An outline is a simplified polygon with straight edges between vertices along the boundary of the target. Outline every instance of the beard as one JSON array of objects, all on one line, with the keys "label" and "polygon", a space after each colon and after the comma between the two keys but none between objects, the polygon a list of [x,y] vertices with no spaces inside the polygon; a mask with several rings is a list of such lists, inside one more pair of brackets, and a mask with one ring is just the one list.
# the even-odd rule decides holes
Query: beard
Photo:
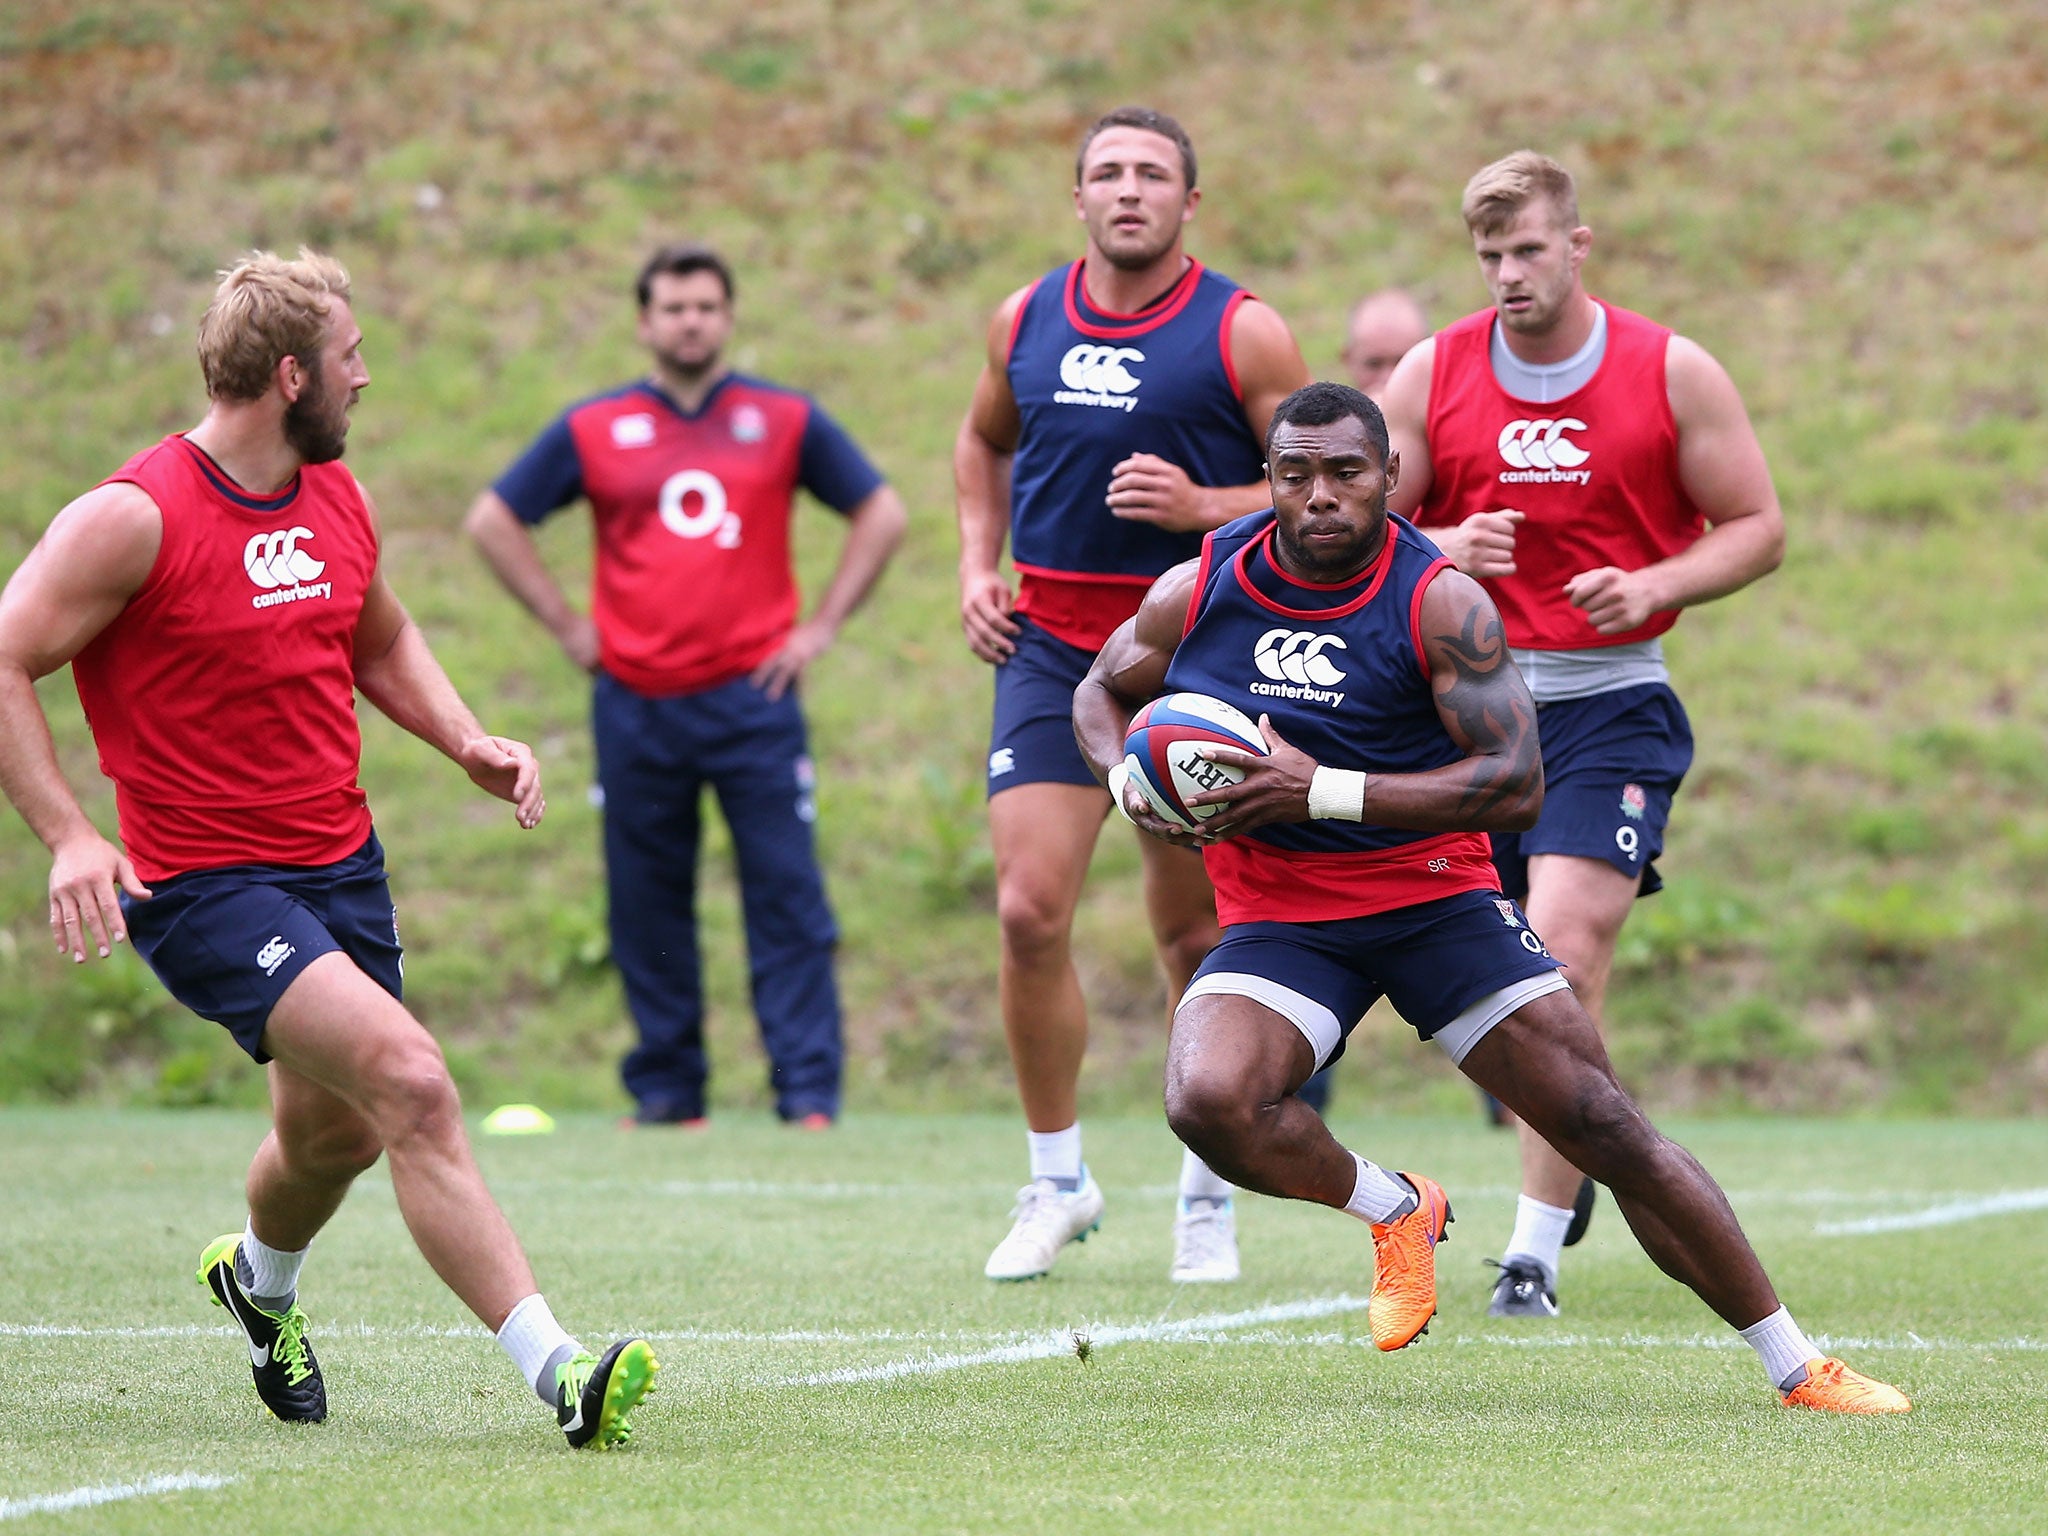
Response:
[{"label": "beard", "polygon": [[349,423],[346,408],[335,409],[332,391],[325,385],[323,374],[315,370],[308,373],[308,387],[287,408],[282,425],[286,441],[303,463],[320,465],[342,458]]},{"label": "beard", "polygon": [[1289,567],[1294,573],[1313,581],[1331,584],[1350,581],[1361,576],[1373,563],[1383,546],[1388,523],[1383,502],[1376,518],[1370,518],[1356,539],[1341,549],[1318,552],[1291,538],[1284,525],[1275,526],[1274,537],[1275,550],[1282,557],[1283,575]]}]

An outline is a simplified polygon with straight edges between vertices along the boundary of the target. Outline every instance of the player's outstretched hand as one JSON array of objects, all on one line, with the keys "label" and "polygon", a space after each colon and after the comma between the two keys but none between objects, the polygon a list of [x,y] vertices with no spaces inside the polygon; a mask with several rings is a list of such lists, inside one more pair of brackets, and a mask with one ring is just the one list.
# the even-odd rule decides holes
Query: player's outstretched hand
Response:
[{"label": "player's outstretched hand", "polygon": [[545,808],[538,765],[531,748],[520,741],[494,736],[479,736],[464,743],[456,758],[479,788],[514,805],[516,819],[521,828],[530,830],[539,824]]},{"label": "player's outstretched hand", "polygon": [[1136,453],[1119,462],[1113,470],[1107,496],[1108,509],[1119,518],[1151,523],[1173,532],[1199,532],[1208,530],[1207,490],[1194,484],[1182,468],[1154,454]]},{"label": "player's outstretched hand", "polygon": [[128,857],[96,832],[90,831],[59,844],[55,851],[49,885],[51,927],[59,953],[69,953],[76,964],[87,960],[88,939],[101,958],[109,957],[112,945],[127,937],[115,887],[138,899],[149,899],[153,893],[141,883]]},{"label": "player's outstretched hand", "polygon": [[1517,528],[1527,515],[1520,511],[1503,509],[1475,514],[1454,527],[1428,529],[1427,534],[1462,573],[1477,578],[1493,578],[1516,575],[1514,552]]},{"label": "player's outstretched hand", "polygon": [[836,633],[831,626],[812,621],[795,627],[782,647],[756,668],[750,677],[751,683],[763,691],[770,700],[776,700],[800,680],[805,669],[832,644]]},{"label": "player's outstretched hand", "polygon": [[978,658],[999,666],[1016,652],[1015,638],[1021,631],[1013,618],[1014,596],[1000,573],[989,571],[962,576],[961,591],[961,621],[970,647]]},{"label": "player's outstretched hand", "polygon": [[1190,807],[1214,804],[1226,806],[1208,824],[1213,838],[1229,837],[1274,823],[1299,823],[1309,821],[1309,790],[1317,765],[1309,756],[1285,742],[1266,715],[1261,715],[1258,725],[1269,749],[1260,757],[1240,748],[1205,744],[1197,750],[1204,759],[1245,769],[1245,777],[1237,783],[1187,798]]},{"label": "player's outstretched hand", "polygon": [[1646,589],[1641,572],[1627,572],[1611,566],[1583,572],[1571,579],[1563,589],[1568,602],[1584,611],[1595,630],[1602,635],[1622,634],[1641,626],[1658,610],[1654,595]]}]

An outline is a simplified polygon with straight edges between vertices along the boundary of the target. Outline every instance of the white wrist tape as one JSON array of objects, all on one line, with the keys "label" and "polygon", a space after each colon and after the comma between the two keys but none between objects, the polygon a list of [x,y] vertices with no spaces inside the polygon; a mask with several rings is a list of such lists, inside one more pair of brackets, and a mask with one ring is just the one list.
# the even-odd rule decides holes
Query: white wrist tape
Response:
[{"label": "white wrist tape", "polygon": [[1107,776],[1107,786],[1119,813],[1127,820],[1135,824],[1125,802],[1124,790],[1132,771],[1127,762],[1118,762],[1109,769]]},{"label": "white wrist tape", "polygon": [[1313,773],[1308,798],[1310,817],[1316,820],[1362,821],[1367,774],[1363,772],[1318,766]]}]

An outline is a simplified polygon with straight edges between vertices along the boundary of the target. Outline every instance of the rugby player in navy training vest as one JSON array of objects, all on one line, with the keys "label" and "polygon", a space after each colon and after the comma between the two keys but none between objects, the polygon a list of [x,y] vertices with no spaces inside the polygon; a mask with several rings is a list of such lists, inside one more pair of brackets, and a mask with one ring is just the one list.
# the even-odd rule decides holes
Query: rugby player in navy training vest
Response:
[{"label": "rugby player in navy training vest", "polygon": [[[1504,889],[1524,902],[1570,972],[1584,1007],[1598,1025],[1619,934],[1637,897],[1655,893],[1667,815],[1694,753],[1689,720],[1669,681],[1660,639],[1685,607],[1730,594],[1775,569],[1784,551],[1784,522],[1769,470],[1734,383],[1698,344],[1585,292],[1581,273],[1593,233],[1579,222],[1573,178],[1557,162],[1524,149],[1480,170],[1465,187],[1462,209],[1492,303],[1413,348],[1389,381],[1385,413],[1407,471],[1394,498],[1500,606],[1508,642],[1537,702],[1548,770],[1545,809],[1535,826],[1493,840]],[[1522,1194],[1489,1309],[1493,1316],[1556,1317],[1559,1258],[1590,1215],[1593,1185],[1541,1138],[1521,1129]]]},{"label": "rugby player in navy training vest", "polygon": [[[702,789],[712,787],[731,831],[740,884],[752,996],[780,1118],[810,1130],[828,1127],[839,1112],[842,1068],[841,1013],[833,962],[837,932],[814,847],[815,777],[796,685],[878,580],[907,524],[902,502],[841,428],[807,395],[728,370],[722,356],[734,324],[732,272],[708,247],[680,244],[656,251],[638,274],[639,339],[652,355],[652,375],[569,407],[473,506],[466,524],[495,573],[593,679],[593,722],[602,791],[611,948],[641,1040],[621,1066],[638,1124],[704,1124],[708,1072],[695,907]],[[793,497],[800,486],[848,521],[838,566],[808,620],[801,621],[791,558]],[[540,556],[528,529],[580,498],[589,502],[597,536],[590,614],[571,605]]]},{"label": "rugby player in navy training vest", "polygon": [[[1007,297],[987,328],[987,360],[956,442],[962,624],[973,653],[996,668],[987,789],[998,885],[1001,1008],[1027,1124],[1030,1170],[1007,1233],[984,1266],[989,1279],[1022,1281],[1048,1272],[1062,1248],[1095,1228],[1104,1202],[1083,1161],[1076,1092],[1087,1032],[1086,1006],[1068,948],[1076,905],[1109,804],[1072,740],[1071,697],[1095,653],[1164,570],[1196,553],[1202,533],[1265,504],[1260,444],[1271,407],[1309,377],[1288,327],[1272,309],[1184,253],[1182,236],[1200,201],[1195,151],[1180,123],[1148,108],[1122,107],[1090,126],[1076,159],[1075,213],[1088,234],[1085,255]],[[1213,898],[1199,860],[1186,850],[1143,839],[1146,907],[1172,1004],[1218,935]],[[1183,1158],[1172,1277],[1185,1281],[1234,1280],[1239,1272],[1230,1189],[1190,1153]],[[999,568],[1006,537],[1019,580],[1014,594]]]},{"label": "rugby player in navy training vest", "polygon": [[[1531,826],[1545,797],[1534,701],[1508,653],[1499,610],[1414,527],[1386,510],[1400,473],[1378,407],[1347,385],[1313,384],[1278,405],[1267,444],[1273,506],[1211,533],[1200,557],[1166,574],[1104,648],[1075,698],[1076,735],[1125,814],[1155,838],[1202,849],[1215,881],[1224,937],[1201,965],[1172,1022],[1164,1093],[1174,1131],[1218,1173],[1251,1190],[1328,1205],[1371,1223],[1376,1269],[1368,1322],[1379,1349],[1401,1349],[1421,1333],[1436,1310],[1434,1254],[1451,1214],[1436,1182],[1380,1167],[1341,1146],[1296,1090],[1340,1049],[1355,1022],[1383,995],[1476,1082],[1610,1190],[1649,1256],[1741,1332],[1787,1404],[1841,1412],[1906,1412],[1908,1399],[1815,1350],[1782,1306],[1720,1189],[1689,1154],[1656,1131],[1615,1078],[1597,1031],[1521,910],[1500,891],[1483,833]],[[1197,835],[1152,814],[1122,763],[1132,715],[1164,691],[1206,693],[1259,717],[1269,755],[1205,746],[1203,756],[1245,769],[1243,781],[1190,798],[1225,809]]]},{"label": "rugby player in navy training vest", "polygon": [[[355,400],[370,382],[343,268],[304,249],[295,261],[256,251],[225,273],[198,331],[210,408],[197,427],[147,448],[61,512],[0,593],[0,787],[52,853],[49,914],[56,945],[79,963],[128,937],[173,998],[224,1028],[268,1072],[273,1124],[247,1172],[248,1224],[204,1248],[197,1277],[243,1332],[257,1396],[280,1421],[324,1421],[328,1396],[296,1291],[307,1252],[359,1176],[383,1156],[402,1220],[433,1270],[492,1331],[576,1447],[621,1444],[658,1368],[645,1340],[624,1338],[595,1358],[560,1327],[472,1158],[456,1089],[436,1041],[404,1005],[402,955],[382,851],[362,788],[356,693],[451,759],[530,830],[545,811],[538,766],[526,745],[486,733],[456,692],[386,579],[375,507],[341,460]],[[116,800],[121,849],[97,832],[66,785],[32,682],[68,663]],[[379,1389],[409,1402],[403,1378]]]}]

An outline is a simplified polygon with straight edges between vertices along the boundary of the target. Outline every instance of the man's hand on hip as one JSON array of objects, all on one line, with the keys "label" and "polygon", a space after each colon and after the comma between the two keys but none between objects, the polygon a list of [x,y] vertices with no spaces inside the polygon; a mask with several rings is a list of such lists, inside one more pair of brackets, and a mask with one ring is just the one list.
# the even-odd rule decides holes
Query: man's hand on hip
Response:
[{"label": "man's hand on hip", "polygon": [[777,700],[790,688],[798,683],[808,665],[829,648],[836,636],[835,629],[814,620],[795,627],[782,647],[757,667],[749,680],[772,700]]},{"label": "man's hand on hip", "polygon": [[564,654],[578,667],[587,673],[594,673],[598,670],[600,655],[600,642],[594,621],[587,615],[572,612],[556,635]]}]

